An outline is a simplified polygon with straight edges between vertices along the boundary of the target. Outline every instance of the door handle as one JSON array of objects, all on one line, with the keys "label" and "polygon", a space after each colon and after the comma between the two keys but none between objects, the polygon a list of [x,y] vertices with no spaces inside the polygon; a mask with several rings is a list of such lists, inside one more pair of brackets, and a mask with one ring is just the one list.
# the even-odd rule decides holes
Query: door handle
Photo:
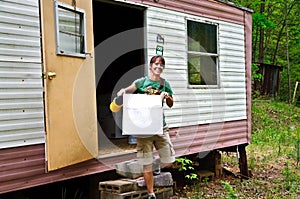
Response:
[{"label": "door handle", "polygon": [[56,77],[56,72],[51,72],[51,71],[47,73],[48,79],[51,80]]}]

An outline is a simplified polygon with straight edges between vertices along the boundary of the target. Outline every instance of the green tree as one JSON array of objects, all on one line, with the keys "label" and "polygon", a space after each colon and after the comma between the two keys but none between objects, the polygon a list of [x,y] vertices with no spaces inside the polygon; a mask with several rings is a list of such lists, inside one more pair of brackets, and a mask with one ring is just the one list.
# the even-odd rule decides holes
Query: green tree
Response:
[{"label": "green tree", "polygon": [[[280,89],[278,95],[278,99],[286,101],[290,101],[290,95],[286,93],[293,93],[294,87],[297,81],[300,81],[300,47],[300,1],[298,0],[232,0],[236,5],[245,7],[253,10],[252,19],[253,17],[252,48],[252,63],[259,62],[281,66],[283,69],[280,76]],[[300,96],[300,89],[298,89],[297,96]]]}]

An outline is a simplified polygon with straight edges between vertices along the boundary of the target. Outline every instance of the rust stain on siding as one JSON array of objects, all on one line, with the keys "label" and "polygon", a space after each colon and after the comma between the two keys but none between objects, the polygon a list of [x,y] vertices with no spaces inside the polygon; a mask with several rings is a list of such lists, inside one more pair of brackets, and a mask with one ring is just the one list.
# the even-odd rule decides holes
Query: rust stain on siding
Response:
[{"label": "rust stain on siding", "polygon": [[245,23],[244,22],[244,11],[238,8],[231,6],[228,5],[224,3],[216,1],[198,0],[161,0],[157,3],[156,3],[152,0],[130,0],[130,2],[134,2],[153,6],[172,10],[186,13],[199,16],[208,17],[214,19],[241,24]]},{"label": "rust stain on siding", "polygon": [[172,141],[174,145],[177,155],[186,155],[206,151],[214,150],[237,145],[241,144],[245,144],[249,143],[248,136],[247,120],[240,120],[240,121],[221,123],[210,124],[195,126],[191,126],[183,128],[175,128],[171,130],[172,137]]}]

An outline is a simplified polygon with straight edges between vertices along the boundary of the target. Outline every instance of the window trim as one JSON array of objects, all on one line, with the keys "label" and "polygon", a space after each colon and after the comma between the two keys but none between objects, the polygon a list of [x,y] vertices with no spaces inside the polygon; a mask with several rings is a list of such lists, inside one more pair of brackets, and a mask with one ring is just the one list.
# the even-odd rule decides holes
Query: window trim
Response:
[{"label": "window trim", "polygon": [[[220,60],[220,56],[219,49],[220,51],[219,44],[219,24],[215,22],[204,20],[194,18],[190,17],[186,17],[185,24],[186,22],[186,37],[187,35],[186,44],[186,52],[187,60],[187,70],[188,70],[188,61],[189,54],[197,55],[202,56],[207,56],[216,57],[216,69],[217,81],[216,85],[193,85],[189,84],[189,75],[188,71],[187,72],[187,88],[192,89],[201,89],[216,88],[220,88],[220,67],[219,69],[220,63],[219,65]],[[189,51],[188,48],[188,41],[188,21],[193,21],[198,23],[202,23],[216,26],[216,37],[217,53],[210,53],[193,51]]]},{"label": "window trim", "polygon": [[[58,55],[71,56],[75,57],[86,58],[86,49],[87,51],[86,42],[86,14],[84,10],[76,7],[73,7],[64,3],[56,1],[54,1],[55,7],[54,5],[55,19],[55,25],[56,33],[55,31],[56,37],[56,54]],[[81,53],[72,52],[64,51],[61,48],[60,42],[59,27],[59,19],[58,8],[62,8],[70,11],[73,12],[82,14],[83,17],[81,23],[82,30],[81,34],[82,34],[84,38],[83,41],[83,52]]]}]

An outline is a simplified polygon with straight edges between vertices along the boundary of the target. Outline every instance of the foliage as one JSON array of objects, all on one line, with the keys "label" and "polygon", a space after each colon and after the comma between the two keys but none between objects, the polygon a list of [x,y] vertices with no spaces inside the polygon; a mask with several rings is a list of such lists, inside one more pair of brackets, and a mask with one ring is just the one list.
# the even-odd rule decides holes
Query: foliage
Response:
[{"label": "foliage", "polygon": [[248,147],[249,153],[248,161],[255,158],[256,162],[252,161],[252,169],[266,173],[266,181],[275,184],[269,188],[274,193],[270,193],[270,197],[275,194],[279,197],[289,198],[293,198],[300,193],[300,182],[299,165],[299,157],[300,125],[299,127],[300,119],[300,108],[293,105],[275,101],[273,100],[253,100],[252,105],[252,144]]},{"label": "foliage", "polygon": [[185,157],[181,158],[176,158],[175,162],[176,162],[179,167],[180,168],[177,170],[182,171],[194,170],[194,168],[195,167],[191,166],[193,162],[191,162],[193,161]]},{"label": "foliage", "polygon": [[258,70],[259,72],[259,68],[256,64],[252,64],[252,79],[257,81],[261,81],[262,77],[262,74],[259,73]]},{"label": "foliage", "polygon": [[233,187],[231,186],[229,181],[225,181],[221,180],[220,182],[222,183],[226,192],[226,198],[229,199],[236,199],[237,197],[235,194]]},{"label": "foliage", "polygon": [[297,186],[299,186],[299,182],[298,184],[297,179],[296,173],[295,175],[290,169],[288,164],[287,163],[284,169],[283,168],[282,174],[284,178],[284,188],[287,190],[295,190],[293,191],[297,190]]},{"label": "foliage", "polygon": [[264,11],[263,13],[254,13],[252,17],[253,19],[253,25],[258,28],[268,29],[269,28],[275,28],[275,26],[273,22],[267,19],[267,15]]},{"label": "foliage", "polygon": [[194,182],[193,181],[198,179],[198,175],[192,172],[193,171],[195,170],[194,166],[192,166],[193,163],[194,162],[186,157],[181,158],[183,157],[179,158],[175,158],[177,159],[175,161],[178,166],[179,166],[178,171],[184,172],[185,178],[189,180],[190,182]]},{"label": "foliage", "polygon": [[[299,122],[300,124],[300,108],[293,105],[278,102],[271,100],[253,100],[252,109],[252,115],[257,117],[252,117],[253,127],[252,142],[259,145],[263,145],[267,144],[273,146],[271,147],[277,148],[277,152],[280,153],[284,150],[284,146],[291,145],[295,146],[296,141],[299,139],[300,129]],[[294,157],[296,157],[296,149],[294,152]]]},{"label": "foliage", "polygon": [[187,179],[186,186],[184,186],[184,188],[186,195],[188,195],[190,199],[194,199],[198,198],[198,175],[192,172],[195,170],[195,169],[193,165],[193,161],[189,159],[186,157],[175,158],[175,164],[177,165],[178,171],[182,172],[184,173],[184,177]]},{"label": "foliage", "polygon": [[[292,94],[296,81],[300,81],[300,50],[299,46],[300,42],[300,0],[254,0],[250,1],[246,0],[230,0],[238,6],[242,6],[252,10],[252,24],[253,28],[252,35],[252,62],[255,63],[259,62],[259,53],[264,53],[261,55],[263,58],[263,63],[275,65],[283,67],[283,69],[280,73],[280,77],[278,99],[285,101],[290,101],[287,90],[288,92],[289,88]],[[298,89],[297,96],[300,96],[300,89]]]}]

